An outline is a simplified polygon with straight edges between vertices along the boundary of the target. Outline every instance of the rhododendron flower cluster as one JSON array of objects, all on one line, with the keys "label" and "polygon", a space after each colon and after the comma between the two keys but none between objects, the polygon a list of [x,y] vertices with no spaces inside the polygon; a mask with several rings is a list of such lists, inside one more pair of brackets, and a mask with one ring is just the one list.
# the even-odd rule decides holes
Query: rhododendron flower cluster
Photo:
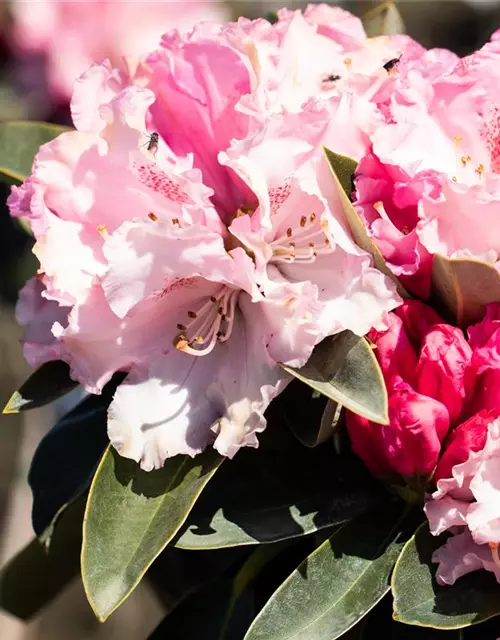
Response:
[{"label": "rhododendron flower cluster", "polygon": [[[389,78],[382,65],[411,40],[403,38],[378,44],[367,41],[358,20],[339,10],[319,6],[305,13],[283,11],[276,26],[260,20],[223,25],[204,23],[185,36],[174,31],[164,36],[161,47],[138,64],[117,70],[108,63],[93,66],[76,84],[71,107],[76,131],[63,134],[40,149],[30,177],[8,200],[13,215],[29,217],[36,240],[34,251],[40,262],[39,274],[22,293],[17,314],[25,329],[25,354],[33,367],[54,358],[69,362],[72,376],[96,394],[117,370],[128,372],[109,409],[109,436],[120,453],[141,462],[144,469],[159,468],[168,456],[199,453],[211,442],[222,454],[232,456],[242,446],[258,446],[256,434],[265,428],[264,410],[290,379],[278,365],[302,366],[323,337],[348,329],[360,335],[387,326],[387,312],[400,303],[393,282],[371,266],[371,257],[353,244],[338,201],[322,186],[325,164],[321,145],[334,143],[338,135],[340,151],[358,157],[364,149],[366,136],[381,116],[371,99]],[[341,69],[345,79],[339,88],[323,74]],[[305,36],[310,40],[309,61],[298,54]],[[359,102],[353,93],[358,84],[363,88]]]}]

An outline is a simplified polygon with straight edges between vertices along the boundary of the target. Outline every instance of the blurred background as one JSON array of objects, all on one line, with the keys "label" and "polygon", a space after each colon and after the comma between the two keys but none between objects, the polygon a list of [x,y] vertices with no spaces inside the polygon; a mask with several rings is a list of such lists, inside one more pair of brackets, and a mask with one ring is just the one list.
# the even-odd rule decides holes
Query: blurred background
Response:
[{"label": "blurred background", "polygon": [[[228,20],[240,17],[267,17],[284,5],[273,0],[236,1],[185,0],[181,2],[160,0],[0,0],[0,120],[44,120],[61,124],[70,124],[68,104],[74,79],[94,61],[153,50],[162,33],[174,27],[183,29],[202,19]],[[162,605],[144,581],[120,609],[103,626],[98,623],[86,602],[81,584],[77,582],[53,603],[33,622],[26,624],[0,612],[0,640],[106,640],[146,638],[163,616]],[[22,416],[0,416],[0,566],[4,564],[33,537],[31,525],[31,497],[26,478],[31,458],[39,440],[55,421],[77,398],[71,394],[55,407],[26,413]],[[20,331],[14,320],[14,307],[19,289],[36,271],[37,265],[31,252],[32,238],[18,223],[10,218],[4,204],[10,188],[0,182],[0,405],[4,406],[11,394],[29,373],[19,346]],[[445,47],[463,56],[481,46],[500,25],[500,0],[457,1],[453,0],[403,0],[397,3],[408,33],[426,47]],[[352,0],[337,3],[360,17],[377,2]],[[289,9],[305,7],[306,2],[287,2]]]}]

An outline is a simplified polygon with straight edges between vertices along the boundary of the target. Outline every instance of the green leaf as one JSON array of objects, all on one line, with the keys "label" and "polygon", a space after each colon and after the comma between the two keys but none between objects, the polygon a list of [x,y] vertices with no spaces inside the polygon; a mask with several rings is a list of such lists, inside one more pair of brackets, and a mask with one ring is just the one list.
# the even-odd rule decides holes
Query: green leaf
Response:
[{"label": "green leaf", "polygon": [[0,607],[11,614],[23,620],[29,620],[64,590],[67,585],[78,575],[80,566],[81,530],[85,500],[80,500],[71,505],[63,515],[55,530],[52,544],[48,553],[44,549],[39,541],[35,539],[12,559],[3,569],[0,575]]},{"label": "green leaf", "polygon": [[90,490],[84,522],[82,554],[82,577],[88,600],[97,617],[103,621],[126,599],[137,585],[152,562],[167,545],[183,524],[196,500],[223,460],[212,448],[194,458],[178,456],[168,459],[162,469],[150,472],[142,471],[135,462],[121,457],[111,446],[105,454],[97,470]]},{"label": "green leaf", "polygon": [[20,121],[7,121],[0,123],[0,179],[11,184],[21,184],[31,173],[33,160],[41,145],[45,144],[62,133],[71,130],[67,127],[42,122]]},{"label": "green leaf", "polygon": [[365,30],[369,37],[388,35],[404,34],[406,31],[403,20],[394,2],[385,2],[366,13],[362,19]]},{"label": "green leaf", "polygon": [[109,442],[107,435],[107,408],[122,377],[118,375],[105,386],[101,395],[89,395],[55,425],[42,439],[34,455],[29,472],[28,479],[33,495],[32,520],[34,531],[48,547],[55,522],[67,505],[82,494],[89,486],[98,464]]},{"label": "green leaf", "polygon": [[[324,148],[326,159],[334,179],[336,194],[340,201],[347,223],[351,230],[354,239],[358,246],[372,255],[374,266],[380,271],[392,279],[395,283],[399,294],[404,298],[411,297],[386,264],[385,259],[374,241],[369,235],[365,225],[351,202],[351,194],[353,190],[353,180],[357,167],[357,162],[351,158]],[[334,198],[334,193],[329,195]]]},{"label": "green leaf", "polygon": [[289,577],[272,596],[255,620],[244,639],[246,640],[332,640],[340,637],[360,620],[389,591],[389,577],[405,539],[405,522],[407,511],[393,505],[391,509],[370,513],[343,526],[313,552]]},{"label": "green leaf", "polygon": [[369,343],[365,338],[357,336],[348,330],[326,338],[314,350],[308,362],[300,369],[280,365],[288,372],[320,393],[357,414],[377,423],[388,424],[388,404],[387,391],[380,367]]},{"label": "green leaf", "polygon": [[59,361],[52,361],[44,364],[31,375],[12,396],[3,410],[3,414],[13,414],[41,407],[59,398],[78,386],[79,383],[71,379],[69,366],[65,362]]},{"label": "green leaf", "polygon": [[459,578],[454,586],[439,586],[434,578],[437,567],[431,560],[434,550],[444,543],[445,537],[432,537],[426,522],[406,544],[397,562],[392,580],[392,591],[394,598],[394,617],[397,621],[412,625],[445,629],[457,629],[481,622],[489,618],[500,614],[500,586],[490,572],[480,570]]},{"label": "green leaf", "polygon": [[314,447],[327,441],[333,436],[334,430],[340,416],[341,407],[315,391],[298,380],[293,380],[281,394],[283,402],[283,417],[288,427],[298,440],[306,447]]},{"label": "green leaf", "polygon": [[350,456],[341,457],[336,455],[332,444],[328,443],[312,449],[300,448],[292,451],[241,450],[235,459],[227,461],[204,491],[175,540],[176,546],[188,549],[204,549],[272,542],[302,536],[348,520],[373,507],[387,501],[388,495],[381,485],[375,482],[357,458]]},{"label": "green leaf", "polygon": [[481,319],[484,312],[484,307],[487,303],[500,301],[500,275],[497,269],[491,264],[470,258],[450,259],[440,255],[434,255],[432,269],[432,278],[433,296],[437,305],[444,307],[444,314],[460,326],[465,327]]}]

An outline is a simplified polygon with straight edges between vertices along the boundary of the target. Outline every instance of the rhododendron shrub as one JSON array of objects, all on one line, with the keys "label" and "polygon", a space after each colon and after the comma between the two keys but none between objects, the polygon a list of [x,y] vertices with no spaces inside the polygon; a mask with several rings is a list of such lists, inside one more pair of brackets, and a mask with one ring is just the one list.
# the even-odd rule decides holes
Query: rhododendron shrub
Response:
[{"label": "rhododendron shrub", "polygon": [[[55,592],[44,585],[64,584],[73,560],[52,567],[62,542],[67,556],[76,548],[86,595],[97,617],[104,622],[147,574],[169,611],[153,636],[259,640],[333,640],[350,631],[356,636],[403,637],[407,623],[424,639],[428,629],[461,629],[500,614],[499,506],[500,422],[500,279],[497,253],[498,37],[463,60],[442,49],[427,50],[405,35],[392,35],[402,20],[389,2],[364,21],[339,8],[322,5],[277,12],[274,22],[242,18],[232,23],[201,22],[185,32],[161,27],[162,2],[149,15],[144,4],[141,14],[163,33],[154,41],[138,18],[126,43],[143,42],[144,55],[120,58],[109,34],[99,57],[75,82],[70,106],[74,128],[63,132],[35,123],[29,129],[46,142],[30,152],[21,124],[0,124],[9,145],[0,146],[0,175],[15,183],[7,200],[11,214],[31,226],[39,269],[20,292],[16,311],[25,359],[36,370],[6,404],[6,414],[43,406],[80,385],[87,396],[41,440],[30,469],[34,530],[50,555],[32,569],[43,588],[34,600],[44,605]],[[16,614],[27,609],[14,603],[20,577],[31,586],[31,545],[3,575],[0,602]],[[115,29],[121,33],[134,8],[95,2],[117,13]],[[66,39],[83,7],[57,6],[73,25],[59,35]],[[394,618],[390,622],[383,606],[370,614],[392,586]],[[482,624],[466,638],[486,638]],[[71,542],[75,522],[84,535]]]}]

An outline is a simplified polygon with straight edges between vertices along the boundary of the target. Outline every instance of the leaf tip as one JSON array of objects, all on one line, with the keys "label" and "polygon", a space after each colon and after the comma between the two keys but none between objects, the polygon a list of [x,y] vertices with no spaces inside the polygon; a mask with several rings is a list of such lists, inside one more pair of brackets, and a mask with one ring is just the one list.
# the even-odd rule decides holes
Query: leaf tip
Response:
[{"label": "leaf tip", "polygon": [[20,412],[23,406],[26,402],[18,391],[15,391],[10,398],[2,410],[2,414],[7,415],[16,414]]}]

